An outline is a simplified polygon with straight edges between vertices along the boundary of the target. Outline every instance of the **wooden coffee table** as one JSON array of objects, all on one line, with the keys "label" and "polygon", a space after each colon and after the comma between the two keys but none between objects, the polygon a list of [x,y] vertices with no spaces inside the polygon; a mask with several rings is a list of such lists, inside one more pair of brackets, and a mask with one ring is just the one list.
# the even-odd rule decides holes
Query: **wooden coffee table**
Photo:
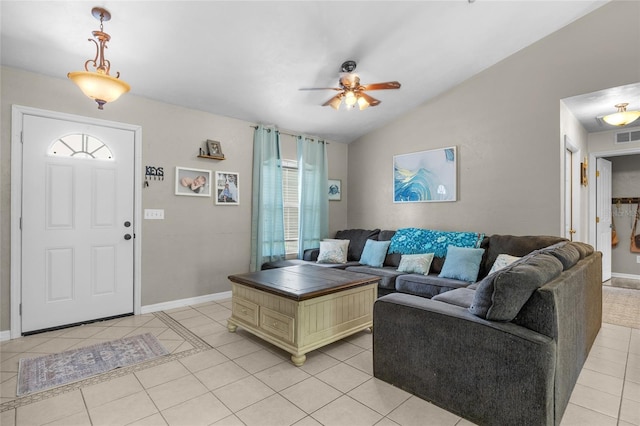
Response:
[{"label": "wooden coffee table", "polygon": [[302,366],[306,359],[306,353],[365,329],[371,329],[373,325],[373,304],[377,297],[377,289],[379,278],[371,275],[312,265],[302,265],[228,276],[232,284],[232,314],[228,321],[228,331],[235,332],[238,326],[274,345],[290,353],[292,362],[297,366]]}]

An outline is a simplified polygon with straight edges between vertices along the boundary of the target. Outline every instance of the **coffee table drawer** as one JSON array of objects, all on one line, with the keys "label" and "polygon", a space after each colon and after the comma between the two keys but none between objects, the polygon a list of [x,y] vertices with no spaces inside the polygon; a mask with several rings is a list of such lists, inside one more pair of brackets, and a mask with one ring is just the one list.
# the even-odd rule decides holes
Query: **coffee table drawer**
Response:
[{"label": "coffee table drawer", "polygon": [[244,321],[254,326],[258,326],[259,310],[259,306],[252,302],[242,299],[233,299],[232,310],[232,315],[239,319]]},{"label": "coffee table drawer", "polygon": [[294,329],[295,319],[267,308],[261,306],[260,313],[260,328],[271,334],[279,337],[288,342],[294,343]]}]

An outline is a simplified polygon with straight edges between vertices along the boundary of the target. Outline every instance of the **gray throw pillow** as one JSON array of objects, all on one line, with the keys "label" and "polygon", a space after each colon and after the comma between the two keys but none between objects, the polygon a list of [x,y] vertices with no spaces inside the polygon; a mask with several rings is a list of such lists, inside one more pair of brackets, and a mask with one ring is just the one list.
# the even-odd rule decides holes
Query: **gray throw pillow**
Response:
[{"label": "gray throw pillow", "polygon": [[560,275],[563,269],[562,263],[553,255],[545,253],[541,253],[528,256],[488,276],[478,283],[473,302],[469,308],[470,313],[488,320],[503,321],[509,321],[513,320],[535,290]]}]

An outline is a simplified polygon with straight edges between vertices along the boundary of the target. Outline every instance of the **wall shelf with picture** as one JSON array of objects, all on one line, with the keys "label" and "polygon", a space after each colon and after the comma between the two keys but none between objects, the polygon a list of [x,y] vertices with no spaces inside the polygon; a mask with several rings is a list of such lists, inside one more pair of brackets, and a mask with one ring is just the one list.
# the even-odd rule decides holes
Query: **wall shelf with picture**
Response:
[{"label": "wall shelf with picture", "polygon": [[207,140],[205,144],[206,145],[204,149],[200,148],[200,152],[198,158],[210,159],[219,160],[226,160],[222,150],[220,142],[211,140]]},{"label": "wall shelf with picture", "polygon": [[223,156],[214,156],[202,154],[201,154],[196,157],[200,158],[209,159],[219,160],[223,160],[227,159]]}]

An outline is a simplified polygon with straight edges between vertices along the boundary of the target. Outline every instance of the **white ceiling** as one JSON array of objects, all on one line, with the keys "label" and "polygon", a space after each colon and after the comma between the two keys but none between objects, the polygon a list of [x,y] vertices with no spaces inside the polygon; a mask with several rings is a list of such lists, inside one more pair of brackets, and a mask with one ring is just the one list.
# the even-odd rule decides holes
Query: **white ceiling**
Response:
[{"label": "white ceiling", "polygon": [[[112,62],[112,74],[119,70],[122,79],[130,84],[135,95],[257,123],[274,124],[283,129],[348,143],[433,98],[499,61],[603,5],[608,1],[524,1],[458,0],[436,1],[104,1],[1,1],[0,5],[1,21],[1,64],[62,78],[70,71],[81,70],[85,61],[94,57],[95,49],[87,40],[100,25],[90,14],[92,6],[107,7],[113,18],[103,25],[112,38],[105,56]],[[355,59],[362,84],[398,80],[402,89],[368,92],[383,102],[365,110],[336,110],[319,106],[336,93],[331,91],[299,91],[304,87],[336,87],[341,63]],[[69,90],[79,90],[69,81]]]}]

